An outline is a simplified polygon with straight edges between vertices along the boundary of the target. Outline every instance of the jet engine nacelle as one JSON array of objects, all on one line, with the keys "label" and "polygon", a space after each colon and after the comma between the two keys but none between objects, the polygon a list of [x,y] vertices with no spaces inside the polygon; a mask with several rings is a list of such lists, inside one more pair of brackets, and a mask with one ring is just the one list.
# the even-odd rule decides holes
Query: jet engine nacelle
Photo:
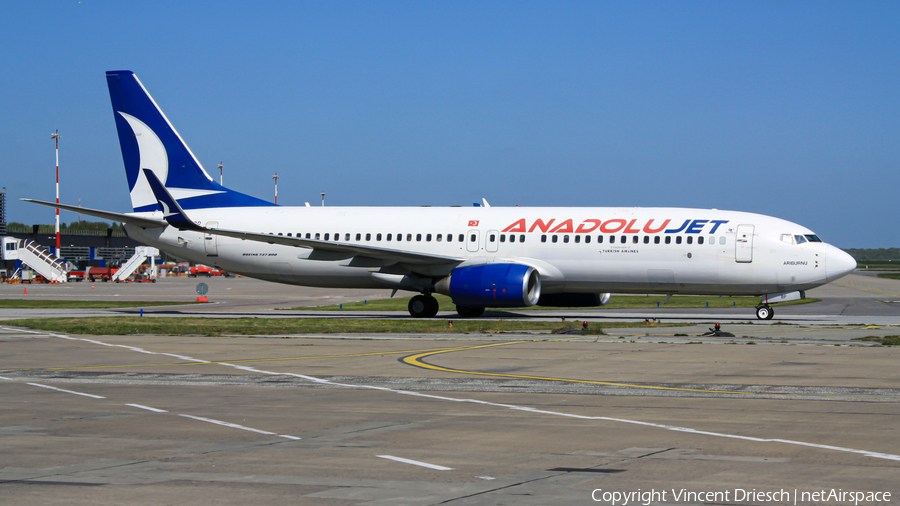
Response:
[{"label": "jet engine nacelle", "polygon": [[541,306],[566,307],[595,307],[604,305],[609,302],[611,293],[558,293],[556,294],[542,294],[537,304]]},{"label": "jet engine nacelle", "polygon": [[461,267],[454,269],[450,276],[442,279],[435,285],[435,292],[450,296],[456,305],[468,307],[525,307],[535,305],[541,297],[541,286],[539,272],[532,267],[518,264],[493,263],[489,264]]}]

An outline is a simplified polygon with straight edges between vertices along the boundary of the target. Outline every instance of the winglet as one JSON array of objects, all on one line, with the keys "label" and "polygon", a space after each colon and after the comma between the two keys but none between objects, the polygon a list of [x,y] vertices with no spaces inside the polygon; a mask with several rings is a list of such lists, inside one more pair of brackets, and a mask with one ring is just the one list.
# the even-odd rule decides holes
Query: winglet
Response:
[{"label": "winglet", "polygon": [[144,174],[148,181],[154,195],[163,211],[164,217],[168,224],[182,230],[191,230],[202,231],[204,229],[191,221],[182,208],[166,189],[153,172],[148,169],[142,169]]}]

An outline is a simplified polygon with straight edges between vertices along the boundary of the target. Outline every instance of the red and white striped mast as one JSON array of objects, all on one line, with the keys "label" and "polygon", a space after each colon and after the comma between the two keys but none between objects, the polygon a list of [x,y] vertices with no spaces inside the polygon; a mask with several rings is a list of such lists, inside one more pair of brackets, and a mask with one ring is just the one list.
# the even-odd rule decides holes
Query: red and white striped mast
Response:
[{"label": "red and white striped mast", "polygon": [[[59,136],[57,129],[55,133],[51,134],[51,139],[55,139],[56,149],[55,147],[56,155],[56,204],[59,205],[59,167],[58,144]],[[56,255],[59,255],[60,245],[60,226],[59,209],[57,206],[56,210],[55,223],[56,245]]]},{"label": "red and white striped mast", "polygon": [[278,195],[277,188],[277,182],[279,177],[277,173],[276,173],[272,176],[272,180],[273,178],[275,182],[275,187],[274,185],[275,191],[275,202],[274,202],[277,206],[277,199]]}]

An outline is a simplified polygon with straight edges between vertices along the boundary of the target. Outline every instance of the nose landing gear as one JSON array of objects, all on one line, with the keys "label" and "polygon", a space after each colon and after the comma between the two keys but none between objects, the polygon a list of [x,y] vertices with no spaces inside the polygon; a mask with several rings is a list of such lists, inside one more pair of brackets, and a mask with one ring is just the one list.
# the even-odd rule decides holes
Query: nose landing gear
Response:
[{"label": "nose landing gear", "polygon": [[756,307],[757,318],[761,320],[771,320],[774,316],[774,309],[767,304],[763,304]]}]

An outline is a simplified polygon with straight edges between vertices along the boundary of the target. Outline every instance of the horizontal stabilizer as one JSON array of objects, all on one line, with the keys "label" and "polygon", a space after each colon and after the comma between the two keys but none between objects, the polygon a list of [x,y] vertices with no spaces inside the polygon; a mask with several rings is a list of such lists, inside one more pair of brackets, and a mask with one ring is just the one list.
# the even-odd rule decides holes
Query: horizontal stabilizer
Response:
[{"label": "horizontal stabilizer", "polygon": [[22,201],[43,205],[48,207],[57,208],[77,213],[85,214],[103,219],[126,223],[144,228],[153,228],[164,227],[168,225],[167,221],[145,217],[81,207],[44,201],[23,198]]}]

